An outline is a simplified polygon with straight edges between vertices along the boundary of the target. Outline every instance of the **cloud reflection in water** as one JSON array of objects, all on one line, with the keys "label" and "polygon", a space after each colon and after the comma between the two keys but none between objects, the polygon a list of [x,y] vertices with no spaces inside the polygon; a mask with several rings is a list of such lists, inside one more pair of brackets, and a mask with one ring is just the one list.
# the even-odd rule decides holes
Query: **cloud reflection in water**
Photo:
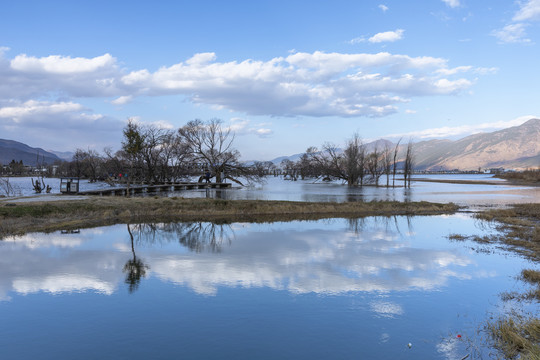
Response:
[{"label": "cloud reflection in water", "polygon": [[[135,250],[148,266],[147,276],[187,287],[200,294],[215,295],[220,287],[266,287],[298,294],[313,293],[330,295],[353,291],[377,292],[406,291],[414,289],[428,291],[444,286],[449,278],[467,278],[471,276],[462,270],[473,262],[468,256],[445,249],[414,247],[414,231],[400,231],[404,218],[390,219],[369,218],[354,221],[344,220],[266,224],[222,225],[199,223],[141,225],[133,229]],[[122,268],[132,255],[128,232],[124,225],[83,231],[65,237],[59,234],[32,234],[2,242],[0,248],[1,255],[0,299],[8,299],[11,291],[21,294],[43,291],[51,293],[93,291],[105,294],[112,294],[123,281]],[[372,305],[372,310],[380,314],[399,315],[402,311],[397,304],[381,303]]]}]

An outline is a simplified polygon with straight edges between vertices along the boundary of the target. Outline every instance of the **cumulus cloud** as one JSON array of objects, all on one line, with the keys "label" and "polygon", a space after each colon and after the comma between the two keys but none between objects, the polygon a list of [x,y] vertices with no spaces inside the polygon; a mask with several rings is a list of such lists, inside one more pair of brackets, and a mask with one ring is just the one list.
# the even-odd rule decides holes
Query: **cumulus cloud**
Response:
[{"label": "cumulus cloud", "polygon": [[12,60],[6,59],[4,53],[0,52],[0,77],[2,81],[0,85],[0,105],[3,99],[11,99],[26,100],[34,98],[42,98],[54,94],[60,94],[67,97],[100,97],[125,95],[118,87],[117,79],[122,75],[116,64],[116,59],[108,54],[92,58],[74,58],[57,55],[39,58],[28,56],[24,54],[15,56]]},{"label": "cumulus cloud", "polygon": [[508,121],[500,121],[487,123],[483,123],[475,125],[466,125],[455,127],[443,127],[405,133],[388,135],[389,138],[399,138],[403,137],[406,138],[411,137],[420,139],[441,138],[464,135],[469,135],[486,131],[492,131],[520,125],[533,118],[540,118],[537,116],[527,115]]},{"label": "cumulus cloud", "polygon": [[68,138],[74,143],[83,143],[89,146],[103,147],[108,145],[116,133],[120,133],[123,125],[121,121],[101,114],[96,114],[79,103],[71,102],[56,102],[29,100],[24,102],[10,101],[4,106],[0,106],[0,133],[7,138],[18,139],[23,133],[27,142],[38,144],[43,147],[58,149],[58,137]]},{"label": "cumulus cloud", "polygon": [[403,29],[399,29],[397,30],[378,33],[368,39],[368,41],[372,43],[389,42],[393,42],[398,40],[402,40],[404,31]]},{"label": "cumulus cloud", "polygon": [[[59,94],[64,98],[99,98],[116,105],[125,105],[139,96],[184,95],[192,102],[253,115],[288,116],[330,116],[349,117],[356,116],[379,117],[397,112],[396,104],[410,101],[414,96],[451,95],[467,89],[473,84],[473,80],[467,78],[467,72],[475,72],[472,67],[462,66],[458,72],[449,69],[446,59],[424,56],[414,57],[386,52],[374,53],[329,53],[317,51],[312,53],[293,52],[284,57],[276,57],[266,61],[248,59],[241,61],[219,62],[215,53],[198,53],[185,61],[169,66],[164,66],[153,72],[146,69],[138,69],[128,72],[119,68],[116,59],[108,54],[91,58],[74,58],[56,55],[39,58],[22,54],[9,61],[0,53],[0,107],[14,100],[23,102],[38,98],[50,98]],[[399,30],[373,35],[370,42],[395,41],[403,36],[403,30]],[[256,129],[259,135],[271,133],[269,129]]]},{"label": "cumulus cloud", "polygon": [[43,115],[52,115],[76,111],[80,111],[83,109],[82,105],[71,102],[49,103],[51,102],[41,102],[33,100],[30,100],[16,106],[9,106],[0,108],[0,118],[10,119],[15,122],[20,122],[23,118],[32,117]]},{"label": "cumulus cloud", "polygon": [[388,11],[389,10],[388,6],[384,5],[385,4],[381,4],[377,6],[380,8],[378,9],[380,9],[384,12]]},{"label": "cumulus cloud", "polygon": [[32,73],[76,74],[94,72],[114,66],[115,60],[110,54],[105,54],[101,56],[90,59],[84,58],[75,58],[59,56],[57,55],[39,58],[34,57],[30,57],[25,54],[22,54],[15,57],[11,62],[11,67],[17,71]]},{"label": "cumulus cloud", "polygon": [[436,71],[448,68],[446,59],[428,57],[412,57],[387,53],[359,54],[328,53],[317,51],[313,53],[296,53],[264,61],[249,60],[221,63],[215,61],[215,54],[198,54],[185,62],[162,68],[153,73],[146,70],[134,71],[122,77],[121,82],[141,95],[185,94],[189,96],[192,102],[217,106],[254,115],[293,116],[367,116],[374,117],[387,115],[397,111],[396,103],[409,101],[412,96],[448,95],[457,93],[471,86],[473,81],[463,78],[456,79],[443,77]]}]

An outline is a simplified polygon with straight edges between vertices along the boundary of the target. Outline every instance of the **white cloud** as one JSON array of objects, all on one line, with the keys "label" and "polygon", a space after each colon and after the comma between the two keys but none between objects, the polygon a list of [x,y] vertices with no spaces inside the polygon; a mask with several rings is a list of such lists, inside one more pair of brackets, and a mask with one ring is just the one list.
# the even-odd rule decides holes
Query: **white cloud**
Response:
[{"label": "white cloud", "polygon": [[354,38],[349,41],[349,43],[355,45],[353,44],[357,44],[360,43],[365,42],[367,41],[365,37],[356,37],[358,38]]},{"label": "white cloud", "polygon": [[[79,144],[94,144],[100,147],[104,147],[117,142],[116,136],[121,133],[122,122],[104,115],[92,113],[81,104],[73,102],[54,102],[30,100],[24,102],[10,101],[7,106],[0,106],[0,132],[4,138],[19,139],[23,136],[26,143],[36,143],[43,147],[50,149],[72,151]],[[68,148],[58,149],[60,138],[70,141],[62,141],[63,146]]]},{"label": "white cloud", "polygon": [[98,71],[101,69],[114,66],[116,60],[109,54],[105,54],[101,56],[90,59],[84,58],[75,58],[59,56],[55,55],[42,58],[30,57],[24,54],[15,57],[11,62],[11,66],[14,70],[32,73],[44,73],[67,74],[86,73]]},{"label": "white cloud", "polygon": [[133,96],[129,95],[125,96],[121,96],[111,101],[112,104],[117,105],[124,105],[132,101],[133,100]]},{"label": "white cloud", "polygon": [[508,24],[501,29],[492,31],[490,35],[497,37],[501,43],[531,43],[531,39],[527,38],[526,29],[530,24],[530,22],[536,21],[540,21],[540,0],[528,0],[524,2],[518,2],[520,8],[515,14],[512,19],[514,23]]},{"label": "white cloud", "polygon": [[384,12],[388,11],[389,10],[388,6],[384,5],[385,4],[381,4],[377,6],[380,8],[378,9],[380,9]]},{"label": "white cloud", "polygon": [[393,42],[398,40],[402,40],[404,31],[403,29],[399,29],[397,30],[378,33],[368,39],[368,41],[372,43],[389,42]]},{"label": "white cloud", "polygon": [[[375,53],[328,53],[316,51],[312,53],[297,52],[265,61],[248,59],[241,61],[219,62],[214,53],[196,54],[185,61],[152,72],[146,69],[137,69],[127,73],[116,66],[116,59],[108,54],[88,59],[65,57],[57,55],[39,58],[19,54],[12,60],[6,60],[0,53],[0,72],[3,80],[0,84],[0,106],[12,106],[9,102],[23,103],[31,99],[45,99],[60,96],[65,99],[76,98],[101,98],[116,105],[124,105],[140,96],[184,95],[193,103],[255,115],[286,116],[336,116],[345,117],[358,116],[379,117],[397,112],[396,103],[405,102],[416,96],[451,95],[469,88],[474,81],[467,79],[466,72],[474,72],[473,67],[461,66],[449,71],[446,59],[425,56],[415,57],[385,52]],[[375,35],[372,41],[390,41],[402,37],[403,29]],[[259,134],[269,134],[271,129],[259,130]]]},{"label": "white cloud", "polygon": [[466,125],[455,127],[444,127],[428,129],[420,131],[416,131],[405,133],[388,135],[385,137],[394,138],[407,138],[409,137],[421,139],[438,138],[444,138],[456,136],[464,136],[482,132],[485,131],[492,131],[520,125],[533,118],[540,118],[537,116],[527,115],[508,121],[500,121],[488,123],[483,123],[475,125]]},{"label": "white cloud", "polygon": [[494,30],[491,34],[497,38],[498,38],[500,42],[505,43],[530,43],[531,41],[530,39],[526,38],[526,34],[525,30],[528,25],[521,23],[506,25],[503,29],[499,30]]},{"label": "white cloud", "polygon": [[446,5],[452,8],[455,8],[460,6],[460,0],[442,0]]},{"label": "white cloud", "polygon": [[519,11],[514,15],[513,20],[517,22],[524,21],[540,21],[540,0],[529,0],[521,4]]},{"label": "white cloud", "polygon": [[[191,101],[243,112],[254,115],[297,116],[384,116],[397,111],[394,103],[408,101],[411,96],[440,95],[454,94],[471,86],[473,81],[464,78],[458,79],[443,78],[436,71],[447,68],[445,59],[429,57],[412,57],[387,53],[359,54],[325,53],[317,51],[313,53],[295,53],[288,56],[275,58],[265,62],[252,60],[222,63],[206,61],[215,58],[214,54],[196,55],[185,63],[164,67],[153,73],[141,69],[126,75],[120,80],[124,85],[135,89],[140,95],[185,94],[191,96]],[[191,59],[206,59],[203,63]]]},{"label": "white cloud", "polygon": [[83,109],[82,105],[71,102],[49,103],[51,102],[39,102],[34,100],[30,100],[17,106],[11,106],[0,108],[0,118],[11,118],[13,121],[18,122],[23,118],[28,117],[33,117],[39,115],[52,115],[69,112],[80,111]]},{"label": "white cloud", "polygon": [[260,137],[266,137],[272,135],[273,131],[269,128],[264,126],[268,126],[269,125],[264,123],[256,124],[252,124],[250,120],[243,119],[239,118],[233,118],[230,120],[230,124],[228,128],[237,135],[241,135],[252,134],[256,135]]}]

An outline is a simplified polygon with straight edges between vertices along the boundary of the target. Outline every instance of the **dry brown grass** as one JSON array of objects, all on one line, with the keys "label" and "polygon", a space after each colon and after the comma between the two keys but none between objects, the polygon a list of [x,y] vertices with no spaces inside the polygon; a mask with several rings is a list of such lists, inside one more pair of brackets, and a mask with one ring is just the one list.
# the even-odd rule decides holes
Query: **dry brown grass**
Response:
[{"label": "dry brown grass", "polygon": [[488,323],[487,328],[495,341],[498,349],[503,353],[505,359],[514,359],[519,357],[521,359],[540,359],[540,320],[536,318],[532,318],[524,319],[516,317],[502,317],[497,320]]},{"label": "dry brown grass", "polygon": [[232,200],[134,197],[130,198],[118,197],[93,197],[85,200],[67,201],[15,203],[15,207],[0,203],[0,236],[37,231],[51,231],[63,229],[73,229],[121,223],[146,222],[196,221],[239,221],[262,222],[341,217],[347,218],[373,216],[416,215],[431,215],[456,212],[459,208],[454,204],[440,204],[424,202],[348,202],[344,203],[237,200]]},{"label": "dry brown grass", "polygon": [[508,181],[519,184],[536,185],[540,185],[540,168],[532,169],[519,172],[511,172],[498,175],[496,177],[508,180]]},{"label": "dry brown grass", "polygon": [[[483,243],[491,243],[502,244],[514,251],[523,255],[536,262],[540,261],[540,204],[519,204],[507,209],[495,209],[476,214],[476,218],[490,222],[501,233],[488,236],[478,237],[471,237],[472,240]],[[517,358],[526,359],[540,359],[540,319],[535,315],[527,317],[512,313],[490,322],[486,326],[493,342],[493,346],[502,352],[504,358],[511,359]],[[514,292],[501,294],[504,301],[540,301],[540,270],[523,269],[519,278],[532,286],[532,289],[522,293]]]},{"label": "dry brown grass", "polygon": [[490,210],[476,214],[476,218],[488,221],[494,224],[496,228],[500,231],[502,235],[496,235],[489,237],[489,242],[496,242],[506,244],[516,251],[535,261],[540,261],[540,204],[533,203],[531,204],[518,204],[509,209],[496,209]]}]

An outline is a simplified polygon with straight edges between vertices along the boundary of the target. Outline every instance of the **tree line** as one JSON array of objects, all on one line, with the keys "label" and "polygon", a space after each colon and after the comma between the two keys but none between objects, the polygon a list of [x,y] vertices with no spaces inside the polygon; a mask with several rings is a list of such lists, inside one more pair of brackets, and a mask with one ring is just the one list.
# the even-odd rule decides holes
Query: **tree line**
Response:
[{"label": "tree line", "polygon": [[403,174],[405,185],[410,187],[411,175],[413,171],[414,161],[413,142],[409,141],[405,148],[404,155],[400,149],[401,138],[392,148],[389,143],[385,143],[383,148],[378,148],[377,144],[369,148],[361,139],[359,135],[355,134],[346,143],[343,150],[331,143],[324,144],[321,149],[314,147],[309,147],[296,163],[287,159],[283,160],[281,166],[287,176],[293,179],[300,178],[312,178],[326,180],[341,180],[350,185],[357,185],[362,186],[368,184],[380,186],[380,179],[384,174],[386,177],[386,186],[395,187],[396,174],[399,168]]},{"label": "tree line", "polygon": [[176,130],[166,129],[152,125],[141,125],[130,118],[123,130],[123,138],[120,150],[114,152],[109,148],[105,148],[102,155],[94,150],[77,149],[72,160],[61,165],[58,172],[62,176],[69,176],[87,178],[91,180],[120,181],[128,183],[145,183],[149,184],[180,181],[195,176],[201,177],[206,173],[218,183],[227,179],[243,184],[242,181],[253,181],[264,175],[257,166],[247,166],[240,161],[241,154],[233,146],[235,136],[229,128],[224,127],[221,120],[213,119],[208,121],[194,120]]},{"label": "tree line", "polygon": [[[405,146],[400,146],[401,140],[395,145],[387,142],[382,147],[368,146],[363,142],[358,134],[354,134],[345,144],[343,149],[327,142],[320,148],[310,146],[298,161],[282,160],[280,168],[270,161],[247,164],[240,162],[240,153],[234,146],[235,134],[218,119],[214,119],[207,121],[193,120],[176,130],[163,128],[153,125],[142,125],[130,118],[123,130],[123,136],[120,148],[117,152],[106,147],[101,154],[95,150],[77,148],[71,161],[65,161],[54,164],[54,174],[51,165],[38,164],[41,176],[57,176],[85,178],[94,181],[124,182],[128,185],[135,183],[145,183],[150,184],[180,181],[197,176],[201,182],[205,174],[221,183],[227,179],[240,184],[244,182],[260,181],[267,174],[283,174],[291,179],[308,178],[328,180],[341,180],[350,185],[382,185],[379,178],[386,174],[386,186],[395,186],[396,172],[403,172],[406,187],[410,185],[414,159],[412,141]],[[13,169],[21,169],[22,163],[13,162]]]}]

